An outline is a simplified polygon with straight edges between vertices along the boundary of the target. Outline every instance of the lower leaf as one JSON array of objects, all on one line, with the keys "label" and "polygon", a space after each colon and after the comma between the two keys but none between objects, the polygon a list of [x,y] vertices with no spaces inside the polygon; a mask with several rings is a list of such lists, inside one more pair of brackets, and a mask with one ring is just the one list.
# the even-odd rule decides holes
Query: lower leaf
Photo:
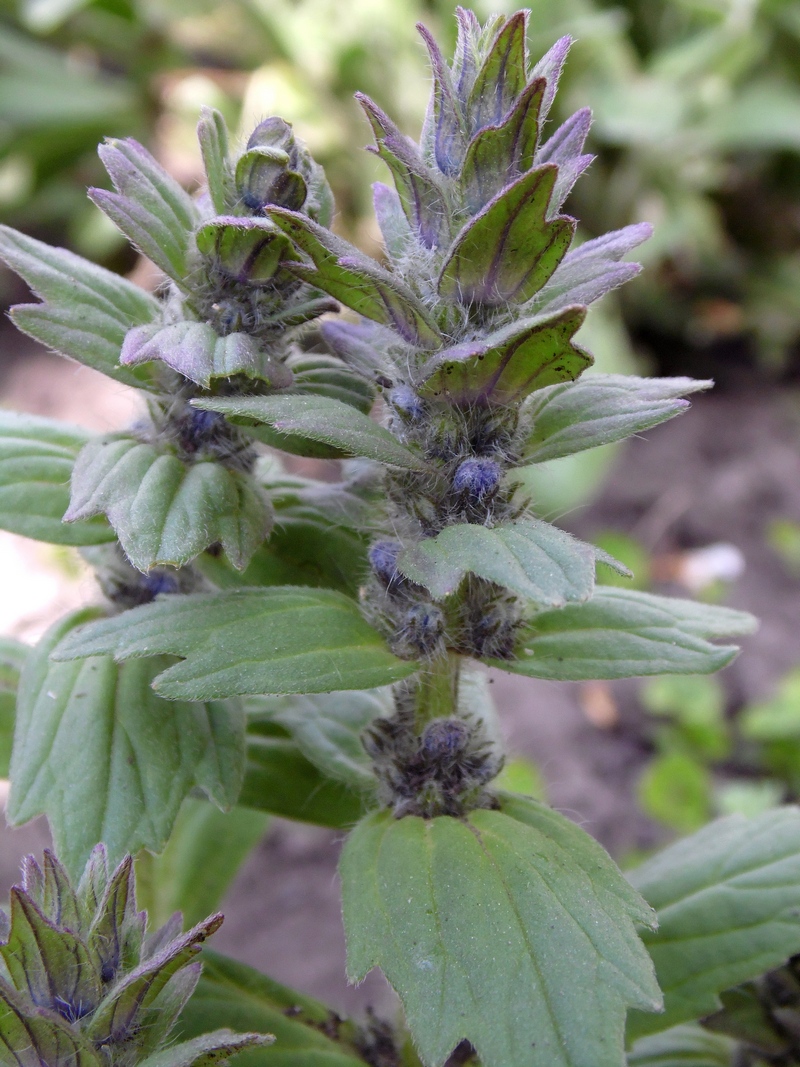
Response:
[{"label": "lower leaf", "polygon": [[341,868],[349,977],[356,982],[378,964],[402,998],[410,1030],[425,1065],[442,1065],[458,1042],[469,1039],[486,1067],[618,1067],[623,1057],[625,1009],[630,1005],[657,1011],[661,999],[649,959],[634,924],[652,924],[654,915],[595,841],[563,817],[530,799],[509,797],[501,801],[501,811],[474,811],[468,819],[407,817],[397,820],[386,811],[367,816],[352,833],[342,854]]}]

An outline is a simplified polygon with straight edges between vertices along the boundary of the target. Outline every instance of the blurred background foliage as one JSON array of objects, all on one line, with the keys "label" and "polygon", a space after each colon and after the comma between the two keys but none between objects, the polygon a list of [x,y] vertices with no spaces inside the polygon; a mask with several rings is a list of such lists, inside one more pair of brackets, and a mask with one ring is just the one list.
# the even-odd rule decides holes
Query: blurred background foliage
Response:
[{"label": "blurred background foliage", "polygon": [[[599,157],[577,187],[572,204],[587,237],[644,218],[656,224],[655,238],[643,249],[648,270],[623,292],[622,309],[628,330],[655,371],[715,376],[721,383],[745,367],[779,378],[800,374],[800,5],[794,0],[533,0],[531,51],[541,53],[563,32],[577,38],[558,100],[558,119],[590,101],[596,116],[590,144]],[[444,43],[454,38],[453,3],[441,0],[324,0],[0,0],[0,216],[2,220],[123,270],[133,266],[121,241],[84,197],[86,185],[104,181],[94,149],[103,136],[137,136],[189,187],[198,179],[195,119],[200,103],[216,105],[242,133],[267,114],[279,112],[294,124],[326,168],[337,196],[340,228],[369,252],[380,254],[370,208],[369,183],[381,176],[381,165],[362,150],[368,131],[351,94],[358,88],[373,96],[410,134],[418,131],[427,95],[426,59],[413,22],[422,18]],[[631,351],[610,306],[596,328],[605,369],[630,370]],[[514,10],[513,1],[476,0],[479,15]]]}]

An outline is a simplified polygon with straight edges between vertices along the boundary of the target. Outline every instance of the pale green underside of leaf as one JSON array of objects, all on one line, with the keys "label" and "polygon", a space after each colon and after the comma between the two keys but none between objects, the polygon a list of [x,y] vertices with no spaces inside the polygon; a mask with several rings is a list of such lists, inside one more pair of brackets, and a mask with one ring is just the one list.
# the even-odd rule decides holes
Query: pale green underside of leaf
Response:
[{"label": "pale green underside of leaf", "polygon": [[340,1020],[336,1029],[343,1039],[337,1042],[326,1035],[323,1028],[334,1021],[333,1012],[323,1004],[297,991],[281,985],[250,967],[206,949],[203,954],[204,970],[197,988],[183,1013],[179,1024],[182,1036],[201,1034],[211,1026],[225,1026],[275,1034],[275,1044],[269,1047],[250,1050],[237,1057],[237,1067],[364,1067],[364,1061],[351,1050],[347,1039],[352,1040],[354,1027]]},{"label": "pale green underside of leaf", "polygon": [[523,464],[544,462],[617,441],[648,429],[681,413],[688,406],[678,398],[712,387],[712,382],[683,378],[644,379],[625,375],[586,375],[579,382],[553,386],[537,393],[525,407],[526,416],[532,419],[533,429],[526,443],[522,459]]},{"label": "pale green underside of leaf", "polygon": [[597,586],[590,601],[534,614],[521,638],[513,661],[492,661],[492,665],[518,674],[549,679],[585,680],[653,675],[668,673],[710,673],[726,665],[737,653],[737,646],[715,646],[708,639],[751,633],[758,623],[751,615],[731,609],[611,587]]},{"label": "pale green underside of leaf", "polygon": [[325,396],[265,396],[261,397],[197,401],[195,406],[236,418],[245,418],[267,423],[282,433],[304,437],[336,447],[347,455],[369,458],[389,465],[411,469],[422,469],[425,461],[403,445],[387,430],[380,426],[367,415],[340,401]]},{"label": "pale green underside of leaf", "polygon": [[24,279],[43,303],[18,305],[12,312],[13,320],[21,330],[52,349],[128,385],[147,388],[147,375],[118,366],[121,347],[128,329],[149,322],[159,313],[158,302],[143,290],[122,278],[64,249],[54,248],[3,225],[0,229],[0,257]]},{"label": "pale green underside of leaf", "polygon": [[80,874],[92,848],[99,842],[105,843],[111,864],[143,847],[159,852],[166,842],[182,800],[195,785],[203,789],[219,806],[228,807],[236,801],[244,769],[244,712],[237,702],[175,703],[158,698],[149,684],[170,662],[164,658],[149,658],[117,666],[108,655],[59,664],[48,661],[49,652],[77,625],[98,615],[91,609],[65,618],[47,633],[26,664],[20,684],[12,765],[13,782],[7,816],[15,824],[46,813],[60,858],[73,874]]},{"label": "pale green underside of leaf", "polygon": [[271,509],[265,493],[251,477],[210,460],[187,465],[176,456],[122,434],[114,434],[92,440],[79,455],[73,470],[71,504],[65,517],[70,521],[105,513],[131,563],[143,572],[158,564],[184,565],[210,545],[219,542],[235,567],[242,570],[271,529]]},{"label": "pale green underside of leaf", "polygon": [[405,552],[398,561],[398,569],[412,580],[428,588],[436,600],[455,592],[467,571],[494,582],[535,603],[550,607],[560,607],[571,601],[585,601],[591,594],[594,584],[596,553],[595,548],[543,521],[525,518],[508,524],[491,528],[475,524],[461,524],[448,527],[435,537],[424,540]]},{"label": "pale green underside of leaf", "polygon": [[365,622],[355,602],[333,591],[295,587],[279,587],[167,598],[91,625],[64,643],[57,652],[59,660],[108,653],[120,659],[163,653],[184,657],[184,661],[159,675],[154,688],[165,697],[196,700],[250,693],[310,693],[383,686],[408,676],[416,667],[391,655],[382,637]]},{"label": "pale green underside of leaf", "polygon": [[390,715],[392,710],[391,691],[386,689],[373,691],[348,691],[317,695],[255,698],[247,704],[248,718],[277,723],[288,731],[302,753],[323,773],[358,790],[374,788],[375,781],[370,760],[360,740],[362,732],[376,717]]},{"label": "pale green underside of leaf", "polygon": [[69,504],[69,482],[76,456],[92,436],[80,428],[47,419],[0,410],[0,529],[50,543],[73,545],[89,545],[115,540],[115,535],[104,520],[96,519],[68,524],[62,522],[62,517]]},{"label": "pale green underside of leaf", "polygon": [[503,811],[474,811],[467,820],[396,818],[386,811],[367,816],[350,835],[342,855],[341,869],[350,979],[359,980],[374,966],[380,966],[403,1000],[407,1021],[424,1064],[441,1065],[460,1039],[471,1040],[485,1067],[619,1067],[622,1059],[625,1005],[657,1008],[660,997],[649,960],[633,924],[652,921],[652,914],[638,895],[630,895],[618,870],[598,845],[565,818],[529,799],[508,797]]},{"label": "pale green underside of leaf", "polygon": [[776,967],[800,950],[800,809],[793,806],[769,811],[751,820],[737,814],[714,822],[670,847],[627,875],[658,913],[659,930],[644,937],[665,995],[666,1013],[657,1019],[634,1012],[629,1019],[629,1035],[633,1038],[712,1013],[720,1004],[717,994]]},{"label": "pale green underside of leaf", "polygon": [[627,1067],[732,1067],[735,1042],[721,1035],[711,1033],[697,1025],[683,1025],[638,1040],[627,1056]]}]

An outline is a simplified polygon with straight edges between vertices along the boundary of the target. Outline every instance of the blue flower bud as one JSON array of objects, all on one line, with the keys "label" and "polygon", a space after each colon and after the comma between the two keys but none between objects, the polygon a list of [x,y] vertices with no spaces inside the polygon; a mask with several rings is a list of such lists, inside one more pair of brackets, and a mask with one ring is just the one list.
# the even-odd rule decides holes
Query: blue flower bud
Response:
[{"label": "blue flower bud", "polygon": [[470,458],[461,463],[455,473],[453,480],[453,488],[456,493],[465,495],[477,502],[481,501],[497,488],[503,473],[501,466],[495,460],[485,458]]},{"label": "blue flower bud", "polygon": [[454,761],[464,749],[469,739],[470,732],[468,726],[458,719],[447,718],[433,720],[426,726],[421,739],[421,747],[426,756],[439,763]]},{"label": "blue flower bud", "polygon": [[396,563],[402,548],[398,541],[377,541],[368,549],[368,559],[376,576],[388,587],[403,581],[403,577],[397,570]]},{"label": "blue flower bud", "polygon": [[178,592],[178,584],[177,575],[166,571],[154,571],[147,575],[144,580],[145,592],[153,599],[161,594],[173,594]]},{"label": "blue flower bud", "polygon": [[401,385],[392,389],[389,395],[389,401],[402,417],[412,422],[420,421],[424,413],[423,403],[419,397],[410,387]]}]

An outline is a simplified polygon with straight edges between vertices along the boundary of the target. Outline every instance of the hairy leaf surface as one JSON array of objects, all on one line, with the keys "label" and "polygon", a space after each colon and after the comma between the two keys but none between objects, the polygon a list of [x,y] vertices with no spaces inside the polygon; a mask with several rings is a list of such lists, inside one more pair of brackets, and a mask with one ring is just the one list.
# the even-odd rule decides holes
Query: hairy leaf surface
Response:
[{"label": "hairy leaf surface", "polygon": [[274,1040],[274,1035],[261,1033],[235,1033],[228,1029],[219,1029],[210,1033],[206,1032],[187,1041],[171,1045],[151,1055],[140,1061],[141,1067],[210,1067],[244,1050],[252,1050],[270,1046]]},{"label": "hairy leaf surface", "polygon": [[119,366],[119,354],[128,328],[151,322],[159,312],[158,302],[143,290],[124,279],[64,249],[54,248],[5,226],[0,226],[0,257],[24,279],[43,303],[17,305],[12,310],[12,319],[20,330],[57,352],[99,371],[124,384],[147,388],[146,373]]},{"label": "hairy leaf surface", "polygon": [[228,158],[229,138],[226,124],[221,112],[203,105],[197,131],[204,168],[208,184],[208,192],[215,211],[219,214],[224,214],[228,208],[230,198],[234,196]]},{"label": "hairy leaf surface", "polygon": [[349,976],[357,981],[378,964],[402,998],[409,1027],[425,1064],[438,1067],[463,1038],[473,1042],[485,1067],[619,1067],[622,1057],[626,1005],[656,1010],[661,1000],[650,962],[633,924],[651,924],[654,915],[639,896],[631,892],[617,868],[598,845],[564,817],[524,798],[509,798],[501,811],[472,811],[467,820],[407,817],[397,820],[388,812],[373,813],[360,823],[346,843],[341,862]]},{"label": "hairy leaf surface", "polygon": [[647,933],[645,940],[665,995],[666,1013],[657,1019],[635,1013],[629,1019],[629,1033],[635,1037],[706,1015],[720,1007],[719,993],[778,966],[800,950],[800,809],[793,806],[768,811],[752,820],[736,814],[714,822],[663,851],[628,875],[630,880],[656,910],[659,920],[659,933]]},{"label": "hairy leaf surface", "polygon": [[470,572],[507,588],[521,596],[546,607],[560,607],[571,601],[585,601],[592,593],[598,550],[550,524],[539,520],[525,518],[491,528],[475,524],[461,524],[448,527],[435,537],[423,540],[400,556],[397,568],[413,581],[425,586],[437,600],[455,591],[466,573]]},{"label": "hairy leaf surface", "polygon": [[151,681],[169,665],[169,659],[152,657],[118,666],[108,655],[53,664],[48,655],[75,627],[97,615],[92,609],[62,619],[46,634],[25,665],[20,684],[8,816],[15,824],[46,813],[60,858],[73,873],[80,873],[93,846],[101,840],[107,847],[111,864],[142,847],[158,852],[166,842],[182,800],[195,785],[201,788],[220,806],[229,807],[235,801],[242,782],[244,754],[244,712],[236,702],[174,703],[160,699],[150,688]]},{"label": "hairy leaf surface", "polygon": [[121,660],[160,653],[184,657],[183,661],[158,675],[155,689],[165,697],[198,700],[249,693],[310,693],[357,688],[371,688],[392,683],[412,673],[414,666],[391,655],[382,637],[364,621],[355,601],[329,590],[280,587],[172,597],[131,610],[120,616],[91,624],[61,644],[56,658],[65,659],[110,654]]},{"label": "hairy leaf surface", "polygon": [[51,420],[8,411],[0,411],[0,528],[28,537],[57,544],[90,545],[115,540],[114,534],[104,519],[95,519],[66,524],[61,519],[69,505],[71,472],[78,454],[91,438],[90,434],[80,428]]},{"label": "hairy leaf surface", "polygon": [[493,666],[532,677],[569,680],[585,680],[653,675],[668,673],[689,674],[714,672],[729,663],[737,653],[737,646],[715,646],[708,639],[750,633],[757,625],[752,615],[730,609],[599,585],[590,601],[535,614],[521,637],[514,660],[493,662]]},{"label": "hairy leaf surface", "polygon": [[532,432],[527,439],[522,459],[524,463],[544,462],[617,441],[650,428],[679,414],[690,405],[680,397],[710,388],[713,383],[686,378],[664,378],[646,379],[624,375],[589,375],[574,384],[554,385],[532,397],[524,410],[533,422]]},{"label": "hairy leaf surface", "polygon": [[403,445],[387,430],[380,426],[364,413],[338,400],[323,396],[262,396],[249,398],[231,398],[195,401],[195,406],[236,418],[248,418],[267,423],[282,433],[308,438],[335,446],[348,456],[360,456],[401,468],[422,469],[425,461]]},{"label": "hairy leaf surface", "polygon": [[269,532],[272,522],[271,506],[264,492],[248,474],[225,467],[212,460],[188,464],[168,452],[124,434],[112,434],[90,440],[78,457],[73,471],[71,502],[65,517],[67,522],[105,513],[131,563],[143,572],[158,564],[184,565],[210,545],[219,542],[233,565],[242,570]]}]

